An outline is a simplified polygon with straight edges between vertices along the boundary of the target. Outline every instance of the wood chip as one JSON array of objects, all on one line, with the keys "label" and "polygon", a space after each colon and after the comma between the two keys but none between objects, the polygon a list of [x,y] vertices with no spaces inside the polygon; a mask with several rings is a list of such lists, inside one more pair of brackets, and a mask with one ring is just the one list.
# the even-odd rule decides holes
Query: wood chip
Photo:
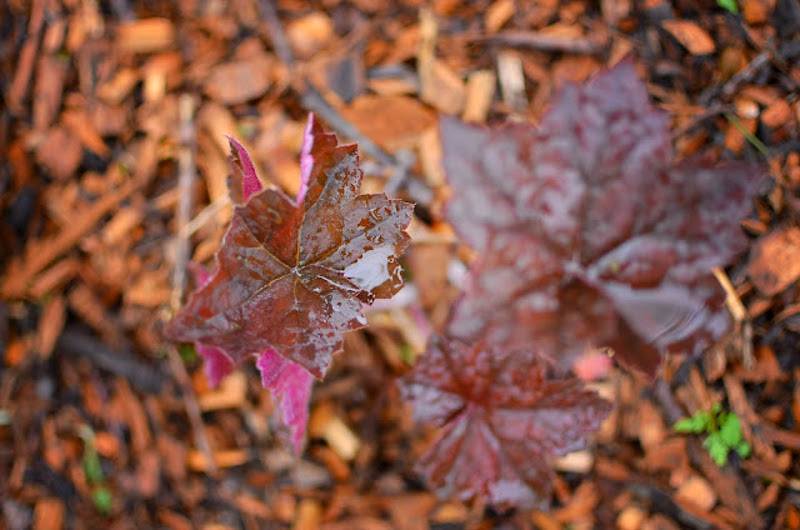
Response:
[{"label": "wood chip", "polygon": [[222,409],[242,407],[246,401],[247,383],[247,376],[242,372],[238,371],[234,371],[222,380],[220,384],[216,389],[208,391],[198,396],[198,404],[202,411],[222,410]]},{"label": "wood chip", "polygon": [[78,138],[64,127],[58,125],[48,130],[44,137],[43,141],[36,150],[36,159],[41,164],[58,180],[66,180],[72,177],[80,165],[83,155],[81,144]]},{"label": "wood chip", "polygon": [[777,99],[774,103],[770,104],[760,115],[762,123],[768,127],[773,128],[778,128],[788,123],[792,118],[792,111],[788,102],[783,99]]},{"label": "wood chip", "polygon": [[655,408],[650,401],[642,401],[638,411],[638,437],[642,446],[647,450],[651,447],[660,445],[664,440],[667,434],[664,422],[658,409]]},{"label": "wood chip", "polygon": [[420,72],[421,91],[420,98],[443,113],[453,115],[459,115],[464,108],[466,97],[466,89],[461,77],[456,73],[445,63],[435,58],[426,72]]},{"label": "wood chip", "polygon": [[36,87],[33,104],[33,124],[35,130],[44,130],[52,124],[60,109],[64,92],[64,86],[68,69],[68,64],[63,58],[52,55],[45,55],[40,57],[37,66],[37,75],[35,83]]},{"label": "wood chip", "polygon": [[553,466],[559,471],[575,473],[587,473],[592,469],[594,462],[594,458],[592,452],[584,450],[582,451],[575,451],[555,459]]},{"label": "wood chip", "polygon": [[406,96],[379,96],[366,94],[356,98],[351,104],[340,109],[342,116],[353,124],[362,133],[381,147],[390,152],[405,148],[415,148],[422,133],[436,124],[436,114],[414,99]]},{"label": "wood chip", "polygon": [[37,352],[40,359],[47,359],[52,353],[58,338],[66,322],[66,302],[64,297],[59,295],[54,297],[47,302],[42,311],[39,321],[39,327],[37,333]]},{"label": "wood chip", "polygon": [[714,52],[716,48],[714,42],[708,33],[696,23],[688,20],[668,20],[662,22],[662,27],[668,32],[693,55],[706,55]]},{"label": "wood chip", "polygon": [[[248,451],[235,449],[236,450],[229,450],[215,451],[213,454],[215,464],[217,468],[227,468],[242,465],[249,461],[250,457]],[[209,471],[208,464],[205,454],[201,451],[192,449],[187,455],[187,466],[193,471],[205,472]]]},{"label": "wood chip", "polygon": [[213,99],[227,105],[234,105],[258,98],[268,90],[272,82],[272,71],[274,64],[267,56],[257,56],[252,58],[224,63],[214,67],[210,72],[204,84],[204,92]]},{"label": "wood chip", "polygon": [[487,33],[491,34],[497,32],[513,15],[515,11],[514,0],[497,0],[490,5],[486,11],[484,18],[484,25]]},{"label": "wood chip", "polygon": [[324,439],[338,455],[346,461],[350,461],[354,459],[361,445],[359,439],[352,431],[335,413],[331,405],[327,404],[321,404],[315,407],[309,420],[308,431],[310,435],[316,437]]},{"label": "wood chip", "polygon": [[704,479],[698,475],[693,475],[688,478],[678,489],[676,494],[678,498],[694,504],[702,510],[709,511],[713,508],[717,501],[717,497],[710,484]]},{"label": "wood chip", "polygon": [[502,98],[505,104],[510,108],[518,112],[522,112],[527,106],[525,91],[525,79],[521,61],[518,55],[513,52],[499,52],[497,58],[498,81],[500,85]]},{"label": "wood chip", "polygon": [[165,50],[173,45],[175,40],[175,29],[171,21],[165,18],[148,18],[119,24],[116,29],[117,39],[117,45],[121,50],[131,53],[145,53]]},{"label": "wood chip", "polygon": [[389,499],[388,508],[390,519],[394,528],[398,530],[420,530],[429,528],[428,521],[429,515],[438,501],[432,493],[422,493],[410,493],[393,496]]},{"label": "wood chip", "polygon": [[36,504],[34,515],[33,530],[58,530],[63,528],[65,516],[65,507],[63,501],[57,498],[50,497],[39,500]]},{"label": "wood chip", "polygon": [[647,518],[646,512],[637,506],[627,506],[619,515],[616,520],[616,525],[619,530],[639,530]]},{"label": "wood chip", "polygon": [[334,32],[333,23],[330,18],[323,13],[315,11],[299,19],[293,21],[286,26],[286,34],[292,49],[299,58],[307,58],[311,56],[328,44],[334,36]]},{"label": "wood chip", "polygon": [[296,520],[292,526],[293,530],[317,530],[322,519],[322,506],[319,501],[312,499],[303,499],[298,507]]},{"label": "wood chip", "polygon": [[120,68],[111,79],[99,85],[96,91],[97,96],[105,102],[112,105],[116,105],[123,101],[132,91],[136,84],[139,80],[139,76],[136,70],[132,68]]},{"label": "wood chip", "polygon": [[495,92],[496,78],[495,74],[489,70],[479,70],[470,74],[467,81],[464,108],[462,115],[462,120],[484,123],[488,115]]},{"label": "wood chip", "polygon": [[787,226],[772,231],[758,240],[753,247],[747,270],[749,276],[754,285],[763,293],[770,296],[779,293],[800,278],[800,228],[792,226]]},{"label": "wood chip", "polygon": [[755,25],[768,22],[770,14],[774,8],[775,1],[761,0],[741,0],[740,4],[743,17],[748,24]]}]

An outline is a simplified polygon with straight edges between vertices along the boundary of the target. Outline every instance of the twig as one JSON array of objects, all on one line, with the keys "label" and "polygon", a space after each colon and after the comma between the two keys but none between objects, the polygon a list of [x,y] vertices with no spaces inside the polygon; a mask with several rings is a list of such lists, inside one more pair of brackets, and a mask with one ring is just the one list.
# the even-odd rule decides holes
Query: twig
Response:
[{"label": "twig", "polygon": [[33,74],[45,19],[44,12],[46,2],[42,0],[35,0],[31,3],[27,31],[27,37],[16,59],[16,70],[10,85],[6,85],[5,100],[7,107],[14,115],[20,115],[23,111],[23,101],[27,95],[31,78]]},{"label": "twig", "polygon": [[698,103],[703,106],[707,106],[714,98],[721,97],[726,99],[731,97],[738,89],[741,84],[749,81],[757,75],[763,67],[769,64],[769,53],[765,51],[756,56],[745,68],[735,74],[723,84],[719,84],[708,88],[698,97]]},{"label": "twig", "polygon": [[737,325],[742,327],[742,360],[743,364],[746,369],[751,369],[754,363],[753,359],[752,338],[752,325],[748,318],[748,314],[744,305],[723,269],[718,267],[713,269],[714,274],[720,284],[726,292],[726,305],[731,313]]},{"label": "twig", "polygon": [[179,230],[178,237],[185,238],[189,238],[198,230],[208,222],[215,218],[217,213],[230,204],[230,200],[227,195],[223,195],[207,206],[202,210]]},{"label": "twig", "polygon": [[192,96],[185,94],[179,99],[180,145],[178,160],[178,180],[179,198],[176,216],[176,221],[179,228],[178,233],[174,239],[175,257],[175,262],[172,279],[172,294],[170,302],[171,310],[176,311],[180,307],[186,284],[186,268],[190,249],[188,237],[185,233],[184,227],[189,224],[193,199],[193,183],[195,178],[194,155],[195,134],[193,121],[194,105]]},{"label": "twig", "polygon": [[87,358],[96,366],[127,379],[135,386],[145,392],[152,394],[158,394],[161,390],[164,379],[162,371],[151,365],[143,362],[124,351],[112,350],[101,341],[91,335],[72,326],[67,326],[60,335],[57,341],[57,350],[73,355],[77,355]]},{"label": "twig", "polygon": [[723,105],[719,104],[713,106],[694,116],[686,123],[675,129],[672,133],[672,137],[673,141],[687,133],[702,122],[708,119],[730,111],[731,107],[728,105]]},{"label": "twig", "polygon": [[579,38],[550,35],[526,31],[507,31],[491,35],[477,35],[468,39],[474,42],[486,42],[513,47],[528,48],[541,51],[552,52],[561,52],[590,55],[596,55],[602,53],[605,46],[586,38]]},{"label": "twig", "polygon": [[[187,267],[189,252],[189,237],[186,227],[190,221],[193,183],[196,175],[195,162],[195,132],[193,119],[194,103],[192,96],[185,94],[179,100],[180,133],[179,172],[178,182],[179,196],[177,214],[178,232],[174,241],[176,252],[172,281],[171,309],[175,312],[179,309],[185,288]],[[214,475],[217,471],[207,434],[195,393],[184,364],[174,345],[170,344],[167,349],[171,370],[181,388],[184,404],[193,430],[195,442],[206,458],[209,474]]]},{"label": "twig", "polygon": [[268,37],[271,41],[276,54],[286,67],[290,69],[294,66],[294,56],[273,3],[269,0],[259,0],[258,4],[261,16],[266,23],[269,32]]}]

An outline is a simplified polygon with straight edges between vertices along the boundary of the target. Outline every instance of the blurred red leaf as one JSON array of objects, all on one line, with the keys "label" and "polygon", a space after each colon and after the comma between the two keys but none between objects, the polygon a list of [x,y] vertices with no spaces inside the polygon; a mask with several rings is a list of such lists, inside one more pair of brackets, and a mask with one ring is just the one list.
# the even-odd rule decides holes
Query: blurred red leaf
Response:
[{"label": "blurred red leaf", "polygon": [[446,214],[461,237],[481,253],[461,300],[456,305],[448,327],[449,334],[473,341],[477,336],[512,349],[534,346],[566,369],[590,346],[614,348],[618,359],[627,366],[654,376],[666,351],[699,353],[719,339],[729,327],[723,292],[710,271],[729,262],[747,243],[738,222],[750,209],[750,197],[765,170],[759,166],[737,163],[718,166],[703,157],[674,163],[666,114],[649,106],[646,86],[637,78],[632,61],[625,61],[583,86],[567,84],[537,129],[519,123],[489,130],[448,118],[441,121],[444,165],[454,192]]},{"label": "blurred red leaf", "polygon": [[417,468],[444,497],[454,494],[465,500],[475,495],[484,496],[493,506],[546,509],[550,499],[553,474],[552,458],[584,447],[586,433],[597,429],[611,409],[611,404],[584,388],[577,378],[554,379],[547,374],[547,361],[528,350],[514,351],[490,347],[483,343],[470,346],[458,340],[434,337],[429,344],[428,349],[402,383],[403,395],[414,404],[414,419],[423,422],[432,422],[441,427],[439,435],[419,461]]}]

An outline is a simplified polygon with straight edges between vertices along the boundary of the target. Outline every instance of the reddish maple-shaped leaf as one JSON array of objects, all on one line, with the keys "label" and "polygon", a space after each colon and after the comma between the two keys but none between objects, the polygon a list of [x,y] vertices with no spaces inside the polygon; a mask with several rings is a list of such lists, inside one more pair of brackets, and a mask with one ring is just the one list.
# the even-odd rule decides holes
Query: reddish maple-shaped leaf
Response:
[{"label": "reddish maple-shaped leaf", "polygon": [[536,347],[565,369],[590,346],[612,347],[621,363],[653,376],[667,351],[699,353],[721,337],[729,327],[723,292],[709,271],[728,262],[746,246],[739,222],[750,208],[750,197],[764,172],[761,167],[740,163],[717,165],[702,157],[674,162],[666,114],[649,106],[646,88],[637,78],[633,62],[626,60],[583,86],[566,85],[538,128],[517,124],[491,129],[464,124],[452,119],[442,120],[441,133],[445,169],[453,189],[447,215],[460,236],[481,253],[462,298],[454,309],[448,328],[450,334],[466,339],[482,337],[509,348]]},{"label": "reddish maple-shaped leaf", "polygon": [[[275,401],[278,423],[278,432],[286,437],[295,454],[299,454],[302,449],[308,418],[308,412],[313,382],[313,376],[301,366],[282,357],[273,350],[269,349],[259,355],[256,364],[261,373],[262,385],[270,391]],[[254,165],[245,149],[234,138],[229,138],[233,155],[229,159],[231,170],[229,177],[229,188],[232,201],[237,204],[241,204],[253,194],[260,191],[263,187],[257,177]],[[235,366],[229,355],[219,348],[195,340],[195,349],[204,360],[204,367],[210,386],[215,388],[225,376],[232,372]],[[200,264],[190,263],[189,266],[194,275],[196,284],[201,287],[210,281],[211,275]]]},{"label": "reddish maple-shaped leaf", "polygon": [[577,378],[552,379],[548,373],[548,362],[530,351],[512,351],[490,347],[483,343],[470,346],[456,339],[433,337],[428,348],[402,383],[403,396],[413,403],[415,420],[422,422],[433,422],[442,428],[416,467],[443,496],[457,495],[464,500],[479,494],[496,507],[546,508],[549,503],[553,475],[552,458],[584,447],[586,433],[597,429],[611,409],[611,404],[584,388]]},{"label": "reddish maple-shaped leaf", "polygon": [[[232,222],[216,258],[217,267],[211,279],[195,291],[167,328],[168,335],[177,340],[198,341],[221,350],[235,365],[248,355],[273,350],[285,358],[298,364],[317,377],[323,376],[334,353],[341,349],[343,332],[365,325],[360,303],[391,296],[402,286],[403,280],[397,258],[410,241],[404,230],[410,221],[413,206],[402,201],[388,199],[384,194],[358,195],[361,179],[356,146],[338,146],[334,135],[324,133],[311,115],[305,135],[301,161],[301,191],[295,201],[273,188],[251,194],[244,204],[235,205]],[[244,176],[255,172],[248,157],[243,156],[241,146],[232,145],[232,166]],[[248,181],[242,180],[242,196],[248,193]]]}]

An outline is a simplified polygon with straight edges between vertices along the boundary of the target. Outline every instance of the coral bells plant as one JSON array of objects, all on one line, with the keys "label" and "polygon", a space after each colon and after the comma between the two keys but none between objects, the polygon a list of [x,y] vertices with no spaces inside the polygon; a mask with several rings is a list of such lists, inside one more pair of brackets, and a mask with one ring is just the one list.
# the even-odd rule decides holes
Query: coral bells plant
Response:
[{"label": "coral bells plant", "polygon": [[470,346],[458,340],[435,336],[402,388],[404,398],[414,403],[414,416],[417,421],[434,423],[442,427],[441,432],[419,461],[418,467],[440,494],[446,497],[455,494],[464,499],[480,494],[492,505],[501,507],[545,508],[549,503],[552,473],[552,458],[583,447],[585,434],[597,429],[610,411],[611,404],[583,388],[579,379],[553,377],[547,360],[529,350],[514,351],[481,343]]},{"label": "coral bells plant", "polygon": [[549,464],[553,456],[583,447],[585,434],[598,426],[610,408],[569,374],[592,348],[611,348],[622,365],[653,377],[667,352],[698,354],[728,332],[729,317],[724,306],[724,295],[711,270],[729,263],[747,244],[738,222],[750,210],[750,198],[763,173],[762,167],[741,163],[716,164],[704,157],[675,162],[666,115],[650,106],[645,85],[637,78],[632,60],[626,60],[582,86],[567,84],[537,128],[520,123],[488,128],[443,118],[440,132],[445,170],[453,191],[446,216],[460,237],[478,252],[462,295],[452,309],[443,338],[435,338],[402,385],[418,419],[440,425],[439,434],[416,467],[438,491],[467,498],[480,494],[495,506],[544,507],[549,503],[552,473]]},{"label": "coral bells plant", "polygon": [[535,348],[565,370],[590,347],[612,347],[622,365],[654,376],[666,352],[700,354],[728,331],[729,319],[724,303],[725,295],[711,269],[727,265],[747,244],[739,222],[751,208],[750,199],[763,169],[743,162],[718,165],[703,156],[675,162],[666,114],[650,106],[645,85],[637,78],[632,60],[625,61],[583,86],[566,84],[537,129],[520,123],[489,129],[446,119],[441,126],[444,166],[454,193],[447,211],[449,221],[463,240],[479,252],[463,296],[452,312],[447,332],[464,340],[487,340],[507,348]]},{"label": "coral bells plant", "polygon": [[241,145],[231,139],[231,198],[235,205],[232,221],[216,257],[216,269],[209,277],[199,278],[199,286],[191,295],[186,305],[167,326],[166,334],[176,340],[196,342],[198,354],[204,358],[210,382],[214,384],[246,358],[255,356],[264,386],[274,391],[295,451],[301,450],[313,377],[323,378],[333,355],[342,349],[342,333],[365,326],[361,304],[392,296],[404,285],[398,258],[410,241],[404,230],[412,216],[412,204],[387,198],[384,194],[358,195],[362,178],[356,146],[338,146],[334,135],[324,133],[312,114],[307,122],[301,156],[301,189],[295,200],[276,189],[262,189],[249,156]]},{"label": "coral bells plant", "polygon": [[[445,215],[460,237],[478,253],[442,334],[432,336],[427,350],[401,382],[402,396],[413,405],[416,420],[437,425],[438,433],[416,468],[440,494],[467,499],[477,495],[498,507],[546,508],[551,498],[553,457],[585,447],[587,435],[599,426],[612,407],[575,378],[576,362],[598,348],[610,348],[622,365],[654,378],[666,353],[698,354],[723,336],[730,327],[722,290],[711,271],[728,263],[746,244],[739,226],[764,169],[745,163],[717,164],[704,156],[675,161],[666,115],[649,104],[647,91],[628,59],[582,86],[567,84],[537,128],[517,123],[489,129],[444,117],[441,122],[442,159],[453,192]],[[170,338],[195,342],[212,385],[246,358],[255,356],[264,386],[274,393],[295,451],[301,450],[313,378],[323,378],[333,355],[342,348],[342,333],[365,326],[361,305],[392,296],[403,284],[398,258],[410,240],[403,230],[411,220],[412,205],[382,195],[358,195],[361,177],[355,146],[338,146],[333,135],[325,134],[310,116],[301,155],[302,188],[295,200],[274,189],[262,189],[248,154],[231,139],[231,195],[236,208],[211,275],[199,271],[197,289],[166,330]]]}]

